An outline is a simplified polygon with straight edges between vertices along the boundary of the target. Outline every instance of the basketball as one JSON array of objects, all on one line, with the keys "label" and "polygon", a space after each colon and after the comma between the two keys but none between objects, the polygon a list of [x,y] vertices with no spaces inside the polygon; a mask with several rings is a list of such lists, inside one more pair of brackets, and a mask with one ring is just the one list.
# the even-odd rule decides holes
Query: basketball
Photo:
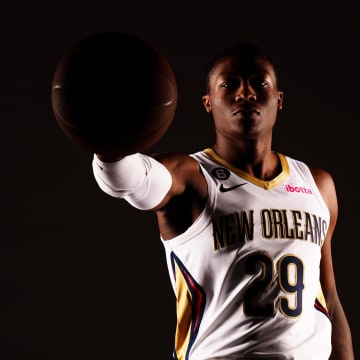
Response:
[{"label": "basketball", "polygon": [[145,40],[130,34],[118,32],[109,32],[96,34],[84,39],[65,53],[56,67],[51,86],[51,97],[52,107],[56,121],[67,137],[90,152],[113,156],[122,156],[146,150],[158,142],[168,129],[174,117],[177,103],[177,86],[174,73],[169,63],[161,51]]}]

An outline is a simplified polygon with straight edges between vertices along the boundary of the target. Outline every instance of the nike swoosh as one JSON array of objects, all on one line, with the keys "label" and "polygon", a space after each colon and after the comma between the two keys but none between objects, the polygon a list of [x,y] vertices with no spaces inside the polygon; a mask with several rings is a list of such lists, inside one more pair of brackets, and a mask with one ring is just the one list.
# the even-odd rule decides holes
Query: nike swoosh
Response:
[{"label": "nike swoosh", "polygon": [[234,186],[230,187],[227,188],[226,186],[225,188],[223,184],[221,184],[219,190],[220,188],[220,192],[226,192],[231,191],[239,187],[248,184],[246,183],[241,183],[243,184],[238,184]]}]

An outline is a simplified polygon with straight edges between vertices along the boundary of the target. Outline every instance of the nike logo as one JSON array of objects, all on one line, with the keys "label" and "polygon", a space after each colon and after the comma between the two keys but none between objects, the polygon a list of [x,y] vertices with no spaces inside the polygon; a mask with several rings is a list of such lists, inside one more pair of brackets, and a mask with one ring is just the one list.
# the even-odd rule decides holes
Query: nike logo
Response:
[{"label": "nike logo", "polygon": [[219,190],[220,188],[220,192],[226,192],[231,191],[237,188],[246,184],[248,183],[242,183],[231,187],[225,187],[223,186],[225,185],[221,184]]}]

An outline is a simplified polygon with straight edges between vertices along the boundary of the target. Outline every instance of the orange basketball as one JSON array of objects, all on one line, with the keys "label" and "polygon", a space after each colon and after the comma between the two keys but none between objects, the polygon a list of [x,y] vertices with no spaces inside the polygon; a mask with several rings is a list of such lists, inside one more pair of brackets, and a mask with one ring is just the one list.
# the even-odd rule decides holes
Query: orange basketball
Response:
[{"label": "orange basketball", "polygon": [[52,83],[51,100],[55,118],[60,127],[69,138],[90,152],[107,155],[126,155],[148,149],[158,141],[165,133],[169,127],[174,117],[177,103],[177,85],[173,71],[164,55],[156,48],[144,40],[131,34],[116,32],[108,32],[94,35],[81,41],[64,55],[56,68]]}]

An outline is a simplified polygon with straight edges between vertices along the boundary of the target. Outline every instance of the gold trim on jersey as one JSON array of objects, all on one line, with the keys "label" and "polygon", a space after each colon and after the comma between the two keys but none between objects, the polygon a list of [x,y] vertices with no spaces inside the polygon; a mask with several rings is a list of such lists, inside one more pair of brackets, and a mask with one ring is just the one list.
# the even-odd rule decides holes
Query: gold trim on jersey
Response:
[{"label": "gold trim on jersey", "polygon": [[207,148],[202,151],[212,158],[216,162],[226,167],[236,174],[242,177],[252,183],[266,190],[269,190],[275,187],[284,182],[284,181],[289,175],[290,171],[288,163],[286,158],[283,154],[276,152],[279,158],[281,163],[282,169],[281,173],[271,180],[262,180],[255,177],[237,168],[222,158],[217,154],[216,154],[214,150],[210,148]]}]

